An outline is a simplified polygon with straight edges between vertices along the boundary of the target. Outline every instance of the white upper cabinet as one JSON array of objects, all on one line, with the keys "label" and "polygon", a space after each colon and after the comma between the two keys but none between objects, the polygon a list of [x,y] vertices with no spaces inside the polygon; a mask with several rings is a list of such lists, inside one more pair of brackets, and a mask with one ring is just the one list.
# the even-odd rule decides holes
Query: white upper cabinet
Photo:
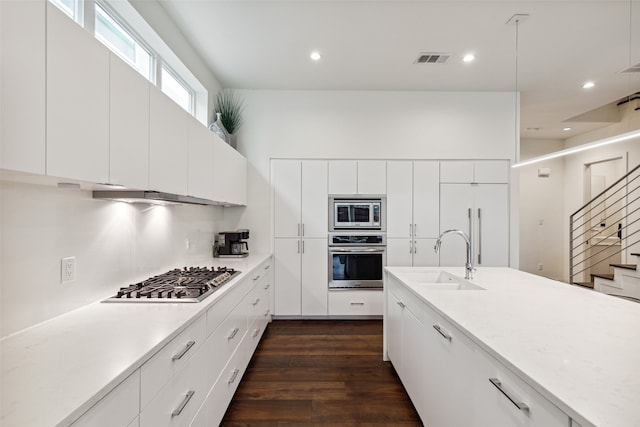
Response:
[{"label": "white upper cabinet", "polygon": [[157,88],[150,87],[150,119],[149,186],[151,190],[187,195],[187,164],[188,114],[179,106]]},{"label": "white upper cabinet", "polygon": [[334,160],[329,162],[328,170],[329,175],[328,184],[328,190],[329,194],[358,194],[358,177],[357,160]]},{"label": "white upper cabinet", "polygon": [[301,221],[302,227],[301,232],[301,236],[305,238],[326,238],[328,230],[328,200],[327,177],[327,162],[322,160],[311,160],[302,162],[301,184],[302,182]]},{"label": "white upper cabinet", "polygon": [[150,85],[148,81],[116,55],[111,53],[110,92],[110,183],[131,188],[146,189],[149,185],[149,99]]},{"label": "white upper cabinet", "polygon": [[214,174],[213,178],[214,190],[213,200],[232,205],[246,205],[247,201],[247,159],[230,146],[221,140],[215,135],[213,140],[214,148]]},{"label": "white upper cabinet", "polygon": [[47,131],[46,166],[47,175],[100,183],[106,183],[109,179],[109,82],[110,52],[91,35],[69,18],[55,6],[48,4],[47,11],[47,77],[46,81],[47,107],[46,127]]},{"label": "white upper cabinet", "polygon": [[477,160],[475,161],[444,161],[441,163],[440,176],[440,181],[444,183],[509,183],[509,162],[505,160]]},{"label": "white upper cabinet", "polygon": [[301,165],[300,161],[292,160],[273,160],[272,165],[272,185],[274,193],[274,236],[296,238],[300,236],[301,232],[300,228],[301,214],[301,198],[302,194],[301,185]]},{"label": "white upper cabinet", "polygon": [[413,192],[413,209],[414,237],[421,238],[433,238],[438,236],[439,226],[439,162],[431,161],[414,161]]},{"label": "white upper cabinet", "polygon": [[45,175],[45,98],[45,58],[45,23],[47,2],[43,0],[37,1],[0,1],[0,94],[0,112],[0,138],[1,144],[0,157],[0,168]]},{"label": "white upper cabinet", "polygon": [[206,199],[213,199],[214,195],[213,182],[213,173],[214,175],[213,162],[214,154],[213,133],[194,118],[189,116],[188,121],[188,195]]},{"label": "white upper cabinet", "polygon": [[386,167],[386,161],[382,160],[363,160],[357,162],[357,190],[358,194],[387,194],[386,177],[387,172]]},{"label": "white upper cabinet", "polygon": [[413,195],[413,162],[409,161],[387,161],[387,233],[388,237],[404,237],[408,238],[412,237],[413,217],[412,218]]}]

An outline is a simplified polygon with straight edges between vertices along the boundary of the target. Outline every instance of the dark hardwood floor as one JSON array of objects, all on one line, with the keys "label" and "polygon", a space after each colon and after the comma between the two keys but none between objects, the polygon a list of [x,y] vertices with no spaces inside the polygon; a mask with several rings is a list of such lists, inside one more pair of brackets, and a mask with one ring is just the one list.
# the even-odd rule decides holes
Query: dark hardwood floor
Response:
[{"label": "dark hardwood floor", "polygon": [[256,351],[221,424],[223,426],[346,426],[422,426],[420,420],[391,364],[382,360],[382,320],[337,321],[333,320],[304,321],[293,320],[276,320],[269,325]]}]

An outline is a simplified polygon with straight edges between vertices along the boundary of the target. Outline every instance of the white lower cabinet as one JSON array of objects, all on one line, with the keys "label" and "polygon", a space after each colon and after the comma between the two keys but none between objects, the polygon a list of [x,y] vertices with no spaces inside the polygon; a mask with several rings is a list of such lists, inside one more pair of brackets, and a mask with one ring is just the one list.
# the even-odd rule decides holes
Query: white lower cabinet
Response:
[{"label": "white lower cabinet", "polygon": [[336,316],[380,316],[383,312],[383,292],[379,290],[336,290],[329,292],[329,315]]},{"label": "white lower cabinet", "polygon": [[497,426],[504,427],[566,427],[570,425],[569,417],[502,364],[478,346],[459,329],[421,300],[400,282],[387,274],[385,281],[386,310],[384,320],[386,357],[391,361],[425,426],[434,427],[468,426],[475,427]]},{"label": "white lower cabinet", "polygon": [[233,396],[247,365],[247,356],[245,352],[246,348],[243,342],[236,350],[231,358],[225,366],[220,376],[210,392],[206,402],[207,422],[207,426],[215,426],[219,425]]}]

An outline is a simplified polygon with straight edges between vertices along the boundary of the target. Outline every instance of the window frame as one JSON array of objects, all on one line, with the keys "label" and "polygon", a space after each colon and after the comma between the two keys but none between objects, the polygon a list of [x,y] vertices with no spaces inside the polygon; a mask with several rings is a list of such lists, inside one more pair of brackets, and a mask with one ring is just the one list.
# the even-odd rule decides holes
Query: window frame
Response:
[{"label": "window frame", "polygon": [[[173,100],[173,98],[163,90],[162,71],[166,71],[187,93],[189,97],[188,113],[195,116],[195,100],[196,94],[194,90],[181,77],[164,61],[160,59],[158,62],[157,83],[157,87],[166,95]],[[183,106],[174,100],[181,108],[185,108]]]}]

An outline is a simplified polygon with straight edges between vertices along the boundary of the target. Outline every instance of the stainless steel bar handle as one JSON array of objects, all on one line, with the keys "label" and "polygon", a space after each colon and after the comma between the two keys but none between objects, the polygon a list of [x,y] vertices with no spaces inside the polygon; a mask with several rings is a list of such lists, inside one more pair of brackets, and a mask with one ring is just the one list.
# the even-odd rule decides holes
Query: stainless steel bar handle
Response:
[{"label": "stainless steel bar handle", "polygon": [[297,236],[300,237],[300,223],[298,223],[297,226]]},{"label": "stainless steel bar handle", "polygon": [[229,336],[227,337],[228,339],[229,340],[233,339],[237,334],[239,332],[239,328],[234,328]]},{"label": "stainless steel bar handle", "polygon": [[411,239],[409,242],[409,253],[413,253],[413,242]]},{"label": "stainless steel bar handle", "polygon": [[266,270],[270,269],[271,265],[266,265],[264,268],[264,270]]},{"label": "stainless steel bar handle", "polygon": [[268,290],[270,287],[270,283],[269,283],[265,285],[263,289],[266,290]]},{"label": "stainless steel bar handle", "polygon": [[364,302],[350,302],[350,305],[356,305],[363,306],[364,304]]},{"label": "stainless steel bar handle", "polygon": [[265,311],[264,316],[265,317],[267,317],[270,313],[270,309],[269,309]]},{"label": "stainless steel bar handle", "polygon": [[261,276],[259,275],[253,278],[253,280],[254,282],[260,279]]},{"label": "stainless steel bar handle", "polygon": [[413,235],[413,224],[410,223],[409,226],[410,230],[410,234],[409,234],[411,238]]},{"label": "stainless steel bar handle", "polygon": [[452,341],[452,336],[447,333],[440,325],[435,324],[434,326],[433,324],[433,328],[439,333],[446,339],[449,341]]},{"label": "stainless steel bar handle", "polygon": [[417,252],[417,242],[415,239],[413,242],[413,253],[416,254]]},{"label": "stainless steel bar handle", "polygon": [[329,249],[332,252],[339,252],[343,253],[356,252],[360,253],[365,252],[380,253],[385,251],[385,249],[369,248],[364,249],[360,248],[355,248],[351,249],[347,248],[339,248],[333,247]]},{"label": "stainless steel bar handle", "polygon": [[302,237],[304,237],[305,233],[304,228],[304,224],[303,222],[301,227],[302,231]]},{"label": "stainless steel bar handle", "polygon": [[185,397],[181,403],[171,414],[172,418],[180,415],[183,410],[189,402],[194,395],[196,391],[190,390],[186,393]]},{"label": "stainless steel bar handle", "polygon": [[260,302],[260,298],[258,298],[251,304],[254,306],[255,306]]},{"label": "stainless steel bar handle", "polygon": [[481,208],[478,208],[478,260],[478,264],[481,264],[482,244],[482,223],[481,212]]},{"label": "stainless steel bar handle", "polygon": [[413,236],[417,236],[417,224],[414,223],[413,226]]},{"label": "stainless steel bar handle", "polygon": [[228,384],[232,384],[235,380],[240,371],[238,370],[240,369],[234,369],[232,374],[228,381],[227,382]]},{"label": "stainless steel bar handle", "polygon": [[300,254],[300,242],[298,239],[297,244],[297,253]]},{"label": "stainless steel bar handle", "polygon": [[176,354],[172,357],[172,361],[180,360],[195,344],[195,341],[189,341],[183,349],[177,354]]},{"label": "stainless steel bar handle", "polygon": [[502,386],[501,381],[497,378],[489,378],[489,381],[506,397],[521,411],[529,411],[529,406],[518,399],[512,396],[508,393],[506,391]]},{"label": "stainless steel bar handle", "polygon": [[255,329],[253,334],[252,336],[253,338],[257,337],[258,333],[259,335],[260,329]]},{"label": "stainless steel bar handle", "polygon": [[397,301],[397,303],[401,308],[405,308],[406,307],[404,303],[400,301]]},{"label": "stainless steel bar handle", "polygon": [[302,244],[302,252],[304,255],[305,249],[305,242],[303,239]]}]

